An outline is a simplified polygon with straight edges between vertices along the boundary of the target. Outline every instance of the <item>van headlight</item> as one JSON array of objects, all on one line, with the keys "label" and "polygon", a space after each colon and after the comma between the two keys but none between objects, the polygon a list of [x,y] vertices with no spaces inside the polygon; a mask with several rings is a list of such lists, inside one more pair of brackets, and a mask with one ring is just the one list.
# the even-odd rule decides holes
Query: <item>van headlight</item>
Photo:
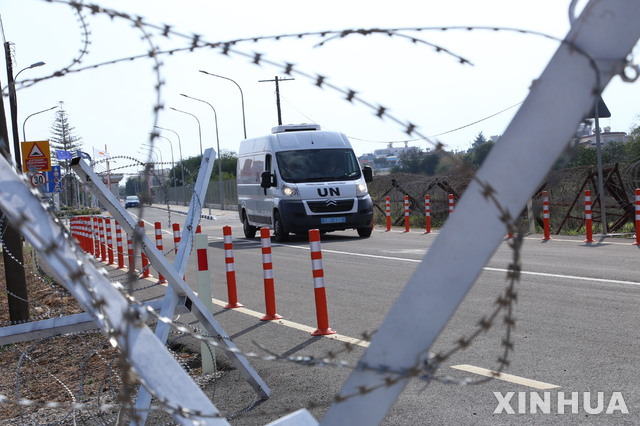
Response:
[{"label": "van headlight", "polygon": [[288,197],[296,197],[300,195],[297,187],[293,186],[285,185],[282,186],[282,188],[283,194]]},{"label": "van headlight", "polygon": [[368,189],[366,184],[364,181],[360,181],[356,183],[356,195],[359,196],[364,196],[368,194]]}]

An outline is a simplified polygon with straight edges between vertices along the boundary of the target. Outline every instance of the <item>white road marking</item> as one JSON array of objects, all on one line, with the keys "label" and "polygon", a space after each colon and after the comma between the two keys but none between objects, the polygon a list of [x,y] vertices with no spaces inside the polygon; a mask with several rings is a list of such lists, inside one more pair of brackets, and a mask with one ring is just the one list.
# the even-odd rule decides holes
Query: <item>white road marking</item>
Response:
[{"label": "white road marking", "polygon": [[465,371],[487,377],[492,377],[496,379],[529,387],[537,389],[552,389],[559,388],[560,386],[525,378],[505,373],[498,373],[492,370],[465,364],[458,365],[452,366],[450,367],[454,369]]}]

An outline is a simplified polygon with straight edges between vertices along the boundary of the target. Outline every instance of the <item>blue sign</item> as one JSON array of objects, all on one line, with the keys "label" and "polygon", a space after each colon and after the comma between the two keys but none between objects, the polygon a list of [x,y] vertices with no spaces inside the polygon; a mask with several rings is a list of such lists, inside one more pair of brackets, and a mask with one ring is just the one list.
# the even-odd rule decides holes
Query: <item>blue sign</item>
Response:
[{"label": "blue sign", "polygon": [[46,192],[51,193],[57,193],[61,192],[61,176],[60,165],[56,166],[52,166],[50,172],[45,172],[47,182],[46,183]]}]

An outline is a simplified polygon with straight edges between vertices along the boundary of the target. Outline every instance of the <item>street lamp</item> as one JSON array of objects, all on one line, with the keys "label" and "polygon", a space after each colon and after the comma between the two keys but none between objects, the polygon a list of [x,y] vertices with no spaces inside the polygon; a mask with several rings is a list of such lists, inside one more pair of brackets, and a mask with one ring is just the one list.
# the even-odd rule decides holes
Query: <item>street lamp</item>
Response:
[{"label": "street lamp", "polygon": [[[164,177],[163,169],[162,166],[164,162],[163,163],[163,158],[161,150],[158,147],[147,144],[141,144],[142,147],[148,148],[156,155],[156,159],[158,158],[158,154],[159,154],[160,162],[160,168],[161,176]],[[154,175],[155,178],[159,185],[161,185],[160,179],[156,176]],[[155,170],[155,166],[153,169]]]},{"label": "street lamp", "polygon": [[26,117],[26,118],[23,122],[23,127],[22,125],[23,133],[23,141],[26,141],[25,126],[27,120],[31,117],[35,115],[49,111],[58,107],[57,105],[50,108],[40,111],[33,113]]},{"label": "street lamp", "polygon": [[[181,172],[182,185],[183,187],[186,183],[184,177],[184,164],[182,156],[181,147],[181,141],[179,136],[178,133],[173,130],[165,128],[163,128],[159,126],[153,126],[156,128],[163,130],[169,131],[173,133],[177,136],[179,145],[179,150],[181,166]],[[183,202],[185,206],[186,204],[186,195],[183,189]],[[175,169],[174,171],[174,180],[175,178]]]},{"label": "street lamp", "polygon": [[207,104],[213,110],[214,114],[215,123],[216,131],[217,147],[218,165],[219,179],[220,199],[221,209],[224,210],[224,189],[222,179],[222,175],[221,160],[219,140],[218,129],[217,114],[215,108],[209,103],[201,99],[196,98],[189,96],[185,94],[181,94],[181,96]]},{"label": "street lamp", "polygon": [[[175,168],[175,165],[173,153],[172,144],[171,140],[164,136],[157,134],[154,135],[158,137],[161,138],[162,138],[168,141],[170,145],[171,158],[172,162],[172,168]],[[174,184],[174,188],[176,185],[175,178],[175,176],[173,180]]]},{"label": "street lamp", "polygon": [[45,62],[40,61],[35,63],[34,63],[29,66],[25,68],[24,68],[17,73],[14,78],[14,81],[17,80],[18,75],[22,72],[26,70],[45,65]]},{"label": "street lamp", "polygon": [[201,128],[200,123],[198,119],[195,115],[188,112],[177,109],[173,107],[170,107],[172,110],[186,114],[187,114],[195,118],[198,124],[199,133],[200,151],[201,156],[203,155],[202,144],[201,132]]},{"label": "street lamp", "polygon": [[203,70],[200,70],[199,72],[212,76],[228,80],[234,83],[238,88],[240,92],[241,98],[242,116],[243,120],[244,138],[245,139],[247,139],[246,128],[245,114],[244,101],[243,92],[241,88],[237,82],[230,78],[208,72]]}]

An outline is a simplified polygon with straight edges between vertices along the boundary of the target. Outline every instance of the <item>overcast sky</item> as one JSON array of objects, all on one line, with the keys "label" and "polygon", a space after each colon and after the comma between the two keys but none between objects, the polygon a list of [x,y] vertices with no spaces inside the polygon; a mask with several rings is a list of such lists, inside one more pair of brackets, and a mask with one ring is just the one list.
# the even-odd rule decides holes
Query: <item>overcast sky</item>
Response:
[{"label": "overcast sky", "polygon": [[[360,98],[374,106],[386,106],[388,113],[402,122],[415,124],[423,135],[435,137],[451,150],[466,150],[480,131],[487,137],[502,134],[518,106],[462,130],[450,131],[506,109],[523,101],[533,80],[541,73],[559,43],[539,36],[502,31],[439,30],[401,33],[444,48],[474,64],[461,64],[458,59],[423,43],[414,43],[400,36],[356,35],[332,39],[319,48],[320,36],[238,43],[233,48],[252,56],[256,52],[280,66],[255,65],[250,58],[239,54],[222,55],[220,50],[207,48],[160,57],[162,79],[160,125],[178,132],[183,159],[200,153],[197,119],[168,108],[173,107],[195,115],[201,123],[202,146],[219,148],[236,152],[243,133],[240,91],[232,82],[198,73],[203,70],[231,78],[241,86],[244,96],[247,135],[253,137],[270,133],[277,120],[274,83],[261,81],[285,76],[282,64],[291,63],[307,75],[321,75],[338,88],[355,90]],[[95,0],[101,6],[144,17],[144,22],[160,25],[169,24],[181,34],[199,34],[202,41],[215,42],[252,37],[343,29],[451,26],[498,26],[537,31],[561,38],[569,31],[568,0],[515,1],[511,0],[411,1],[326,1],[322,2],[278,1],[221,2],[206,0]],[[156,100],[154,62],[147,58],[100,67],[44,81],[18,92],[20,135],[26,116],[62,102],[77,135],[82,137],[86,151],[107,146],[109,154],[141,157],[154,122],[153,111]],[[15,43],[16,72],[40,60],[47,65],[22,72],[17,80],[46,76],[69,65],[82,47],[81,29],[76,17],[68,5],[37,0],[0,0],[5,39]],[[387,142],[411,139],[393,119],[378,120],[373,110],[361,104],[347,102],[341,92],[316,87],[313,80],[295,74],[295,80],[280,82],[283,123],[311,122],[349,135],[358,155],[384,147]],[[81,67],[149,52],[149,44],[128,21],[84,12],[90,33],[89,53],[82,58]],[[638,85],[622,83],[617,77],[602,95],[613,115],[601,124],[625,132],[637,124],[640,111]],[[54,111],[32,116],[25,125],[27,140],[49,139]],[[176,36],[162,37],[157,30],[145,28],[161,50],[189,46],[191,42]],[[163,161],[171,161],[170,143],[160,138],[156,143]],[[183,93],[210,102],[217,112],[218,139],[212,109],[205,104],[179,96]],[[177,137],[171,132],[161,133],[172,141],[175,161],[181,156]],[[427,141],[413,141],[409,143],[427,149]],[[6,86],[7,77],[3,70],[0,80]]]}]

